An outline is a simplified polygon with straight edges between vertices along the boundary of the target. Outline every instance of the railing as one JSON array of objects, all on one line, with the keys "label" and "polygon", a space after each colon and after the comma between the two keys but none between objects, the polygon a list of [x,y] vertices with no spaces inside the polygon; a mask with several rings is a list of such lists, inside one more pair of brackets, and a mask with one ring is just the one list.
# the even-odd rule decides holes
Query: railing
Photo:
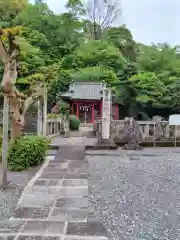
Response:
[{"label": "railing", "polygon": [[47,136],[49,137],[53,137],[58,135],[63,134],[69,131],[69,123],[68,119],[64,118],[58,118],[56,119],[47,119]]},{"label": "railing", "polygon": [[[138,122],[140,126],[140,132],[142,139],[142,141],[150,141],[148,142],[155,141],[174,141],[175,137],[180,140],[180,126],[176,126],[176,129],[174,126],[170,126],[168,121],[162,121],[158,122],[152,121],[138,121]],[[110,132],[111,138],[118,142],[119,140],[119,142],[123,141],[124,136],[123,129],[124,124],[124,120],[113,120],[111,121],[111,125]],[[102,125],[101,121],[99,121],[94,124],[93,129],[94,132],[98,138],[100,138],[102,130]]]}]

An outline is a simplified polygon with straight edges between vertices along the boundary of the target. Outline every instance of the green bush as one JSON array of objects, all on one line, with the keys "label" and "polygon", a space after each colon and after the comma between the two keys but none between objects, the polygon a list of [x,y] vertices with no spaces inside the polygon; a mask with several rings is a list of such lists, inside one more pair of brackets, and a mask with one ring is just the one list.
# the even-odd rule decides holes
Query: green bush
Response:
[{"label": "green bush", "polygon": [[71,131],[78,131],[79,129],[80,124],[80,120],[74,115],[70,115],[69,122],[69,127]]},{"label": "green bush", "polygon": [[49,142],[47,138],[40,136],[24,136],[20,138],[15,140],[14,142],[10,143],[8,154],[8,166],[10,170],[15,171],[22,171],[27,169],[30,167],[36,166],[43,162],[48,148],[48,142]]},{"label": "green bush", "polygon": [[54,119],[61,118],[63,116],[60,114],[55,114],[49,113],[51,114],[47,114],[47,119]]}]

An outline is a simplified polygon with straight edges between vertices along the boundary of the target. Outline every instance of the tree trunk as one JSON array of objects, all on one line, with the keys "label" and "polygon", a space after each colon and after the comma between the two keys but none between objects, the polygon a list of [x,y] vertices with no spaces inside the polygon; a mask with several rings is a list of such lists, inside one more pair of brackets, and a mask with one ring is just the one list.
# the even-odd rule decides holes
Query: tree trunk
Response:
[{"label": "tree trunk", "polygon": [[17,57],[19,53],[19,51],[15,48],[17,47],[14,43],[12,37],[9,37],[9,51],[6,51],[6,49],[1,39],[0,40],[0,58],[4,63],[4,71],[3,78],[1,83],[2,91],[5,97],[9,100],[10,106],[11,131],[11,137],[13,140],[16,138],[20,137],[25,124],[25,116],[28,109],[30,105],[42,95],[42,93],[37,91],[36,91],[29,97],[26,96],[18,91],[15,85],[17,77]]},{"label": "tree trunk", "polygon": [[12,119],[11,122],[11,139],[13,140],[17,138],[21,137],[24,126],[24,125],[21,124],[16,122],[16,121]]},{"label": "tree trunk", "polygon": [[128,113],[129,117],[134,117],[132,118],[136,119],[138,110],[137,108],[137,104],[135,99],[133,100],[131,100],[130,104],[129,102]]}]

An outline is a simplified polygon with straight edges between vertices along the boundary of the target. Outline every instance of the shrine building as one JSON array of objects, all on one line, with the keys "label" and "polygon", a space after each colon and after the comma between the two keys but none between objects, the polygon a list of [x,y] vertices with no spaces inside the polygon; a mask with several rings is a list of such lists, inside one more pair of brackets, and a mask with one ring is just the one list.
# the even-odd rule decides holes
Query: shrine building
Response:
[{"label": "shrine building", "polygon": [[[103,89],[107,87],[104,83],[98,82],[94,82],[81,81],[77,82],[74,82],[74,83],[70,85],[69,90],[66,92],[61,94],[62,99],[67,102],[71,105],[71,113],[77,116],[81,123],[94,123],[94,121],[102,118],[102,103]],[[119,119],[119,107],[117,103],[113,102],[112,104],[111,113],[111,117],[114,121]]]}]

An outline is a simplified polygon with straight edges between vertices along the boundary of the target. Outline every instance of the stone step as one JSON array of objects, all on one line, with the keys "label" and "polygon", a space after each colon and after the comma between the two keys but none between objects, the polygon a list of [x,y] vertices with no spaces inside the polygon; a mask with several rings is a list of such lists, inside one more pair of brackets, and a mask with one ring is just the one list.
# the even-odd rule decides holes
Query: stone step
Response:
[{"label": "stone step", "polygon": [[37,220],[30,220],[26,221],[22,220],[16,220],[12,219],[14,220],[9,220],[0,222],[0,239],[17,240],[32,240],[36,240],[42,239],[40,240],[48,239],[48,237],[54,237],[55,240],[61,240],[62,238],[68,240],[81,240],[79,239],[86,240],[96,240],[103,240],[108,239],[108,232],[106,228],[102,224],[98,222],[65,222],[59,221],[41,220],[43,221]]},{"label": "stone step", "polygon": [[74,141],[72,145],[63,145],[64,146],[55,145],[49,146],[47,160],[32,181],[28,184],[20,198],[18,205],[13,214],[10,220],[6,221],[0,222],[0,240],[81,240],[108,240],[108,233],[106,228],[99,222],[88,222],[88,161],[84,160],[85,156],[85,144],[73,145],[73,144],[78,142]]},{"label": "stone step", "polygon": [[59,150],[59,145],[57,144],[50,144],[48,145],[49,149],[54,150]]},{"label": "stone step", "polygon": [[64,159],[73,160],[84,160],[85,154],[85,147],[83,146],[60,146],[59,150],[56,155],[55,159],[64,160]]},{"label": "stone step", "polygon": [[57,154],[57,150],[53,150],[49,149],[47,152],[47,155],[50,156],[55,156]]},{"label": "stone step", "polygon": [[95,144],[89,144],[85,146],[85,149],[88,150],[116,150],[117,148],[117,146],[112,139],[108,139],[110,140],[100,140]]}]

